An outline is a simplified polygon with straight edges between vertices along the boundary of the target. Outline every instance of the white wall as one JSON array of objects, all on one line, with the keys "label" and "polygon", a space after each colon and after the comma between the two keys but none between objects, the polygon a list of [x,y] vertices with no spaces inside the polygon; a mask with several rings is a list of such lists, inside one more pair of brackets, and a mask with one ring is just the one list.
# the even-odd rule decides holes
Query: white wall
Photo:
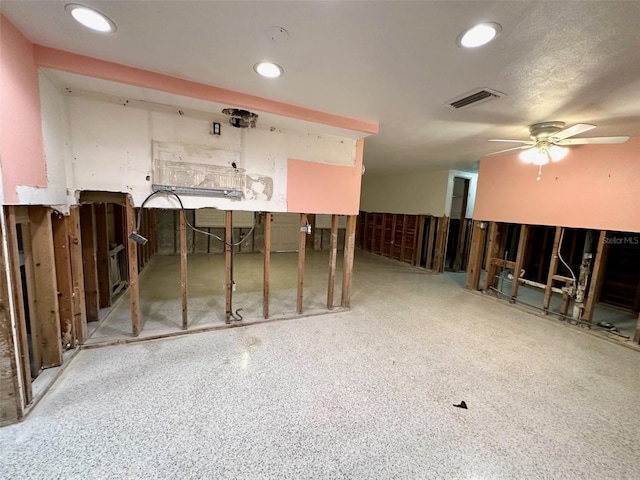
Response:
[{"label": "white wall", "polygon": [[28,186],[17,186],[16,190],[20,204],[40,204],[51,205],[63,212],[68,211],[67,179],[66,149],[69,147],[66,141],[69,137],[65,101],[57,85],[43,72],[39,71],[39,85],[46,169],[47,181],[47,187],[43,188]]},{"label": "white wall", "polygon": [[[153,149],[153,142],[166,142],[189,148],[193,147],[236,152],[237,164],[249,175],[268,177],[273,180],[273,191],[269,200],[262,198],[234,200],[224,198],[180,195],[186,208],[214,207],[219,209],[282,212],[287,211],[287,163],[291,158],[308,162],[355,166],[356,141],[352,138],[274,126],[259,121],[256,129],[239,129],[232,127],[225,115],[187,110],[179,114],[177,108],[141,101],[127,101],[99,93],[63,91],[43,70],[39,76],[47,177],[47,188],[18,186],[19,203],[50,205],[65,213],[70,205],[75,204],[80,191],[85,190],[119,192],[131,194],[137,206],[151,193]],[[174,208],[178,206],[175,200],[159,195],[149,202],[149,206]],[[221,135],[213,136],[211,130],[213,121],[221,123]],[[220,159],[210,160],[199,158],[199,162],[216,166],[231,167],[217,163]]]},{"label": "white wall", "polygon": [[416,172],[394,175],[372,175],[365,173],[362,180],[361,202],[360,207],[362,211],[390,213],[419,214],[438,216],[448,215],[450,209],[449,180],[450,176],[448,169],[439,171],[432,171]]}]

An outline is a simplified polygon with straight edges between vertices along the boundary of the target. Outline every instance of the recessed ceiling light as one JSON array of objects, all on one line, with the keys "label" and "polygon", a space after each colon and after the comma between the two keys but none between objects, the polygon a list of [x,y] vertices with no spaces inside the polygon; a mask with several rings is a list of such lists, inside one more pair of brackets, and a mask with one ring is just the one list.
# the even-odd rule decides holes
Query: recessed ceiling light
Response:
[{"label": "recessed ceiling light", "polygon": [[269,62],[261,62],[254,65],[255,72],[264,77],[271,78],[277,78],[283,74],[283,69],[279,65]]},{"label": "recessed ceiling light", "polygon": [[457,42],[458,45],[465,48],[473,48],[485,45],[496,38],[501,33],[501,26],[496,23],[489,22],[476,25],[466,30],[458,37]]},{"label": "recessed ceiling light", "polygon": [[88,28],[98,32],[109,33],[116,31],[116,25],[109,18],[93,9],[80,4],[65,4],[65,10],[79,23]]}]

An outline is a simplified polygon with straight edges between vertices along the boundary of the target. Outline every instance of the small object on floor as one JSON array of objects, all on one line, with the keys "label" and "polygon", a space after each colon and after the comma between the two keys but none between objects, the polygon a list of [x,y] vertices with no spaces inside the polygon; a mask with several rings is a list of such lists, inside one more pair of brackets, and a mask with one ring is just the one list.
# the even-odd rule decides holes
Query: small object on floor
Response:
[{"label": "small object on floor", "polygon": [[465,401],[461,401],[461,403],[459,404],[454,404],[453,406],[458,408],[467,409],[468,409],[467,405]]},{"label": "small object on floor", "polygon": [[597,323],[597,326],[608,330],[614,332],[618,332],[618,330],[616,326],[610,323],[604,322],[601,322]]}]

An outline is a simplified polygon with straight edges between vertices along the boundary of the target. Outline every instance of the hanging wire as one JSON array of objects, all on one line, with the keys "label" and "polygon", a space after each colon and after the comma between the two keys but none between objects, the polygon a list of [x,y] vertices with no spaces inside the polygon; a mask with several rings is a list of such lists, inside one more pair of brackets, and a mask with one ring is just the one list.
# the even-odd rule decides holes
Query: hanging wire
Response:
[{"label": "hanging wire", "polygon": [[190,229],[201,234],[212,237],[229,247],[239,246],[250,237],[256,226],[255,214],[254,213],[252,227],[248,233],[244,235],[244,237],[235,243],[228,243],[220,237],[214,234],[197,228],[190,223],[186,214],[186,209],[185,209],[181,199],[176,193],[168,191],[161,190],[159,191],[155,191],[148,195],[142,203],[138,212],[136,227],[136,232],[138,232],[141,225],[142,211],[145,204],[153,197],[160,194],[166,194],[168,198],[171,194],[178,202],[186,223]]},{"label": "hanging wire", "polygon": [[564,266],[567,268],[571,275],[574,283],[574,288],[577,284],[576,277],[574,273],[567,263],[566,263],[561,254],[561,249],[563,241],[565,230],[566,229],[562,228],[560,240],[558,248],[558,257]]}]

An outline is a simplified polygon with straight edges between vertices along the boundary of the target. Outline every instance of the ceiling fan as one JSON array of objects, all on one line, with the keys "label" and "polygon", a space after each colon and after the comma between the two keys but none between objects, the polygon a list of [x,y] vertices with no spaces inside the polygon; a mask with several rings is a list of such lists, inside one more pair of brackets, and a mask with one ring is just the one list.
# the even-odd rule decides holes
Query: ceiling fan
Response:
[{"label": "ceiling fan", "polygon": [[569,138],[596,128],[593,124],[576,124],[565,129],[565,122],[559,121],[547,121],[529,125],[530,140],[490,139],[491,142],[521,143],[523,145],[487,154],[486,156],[496,155],[518,150],[523,150],[520,156],[523,161],[541,166],[552,161],[558,161],[565,157],[568,151],[565,147],[574,145],[593,144],[613,144],[626,142],[629,138],[628,136],[597,137],[583,138]]}]

